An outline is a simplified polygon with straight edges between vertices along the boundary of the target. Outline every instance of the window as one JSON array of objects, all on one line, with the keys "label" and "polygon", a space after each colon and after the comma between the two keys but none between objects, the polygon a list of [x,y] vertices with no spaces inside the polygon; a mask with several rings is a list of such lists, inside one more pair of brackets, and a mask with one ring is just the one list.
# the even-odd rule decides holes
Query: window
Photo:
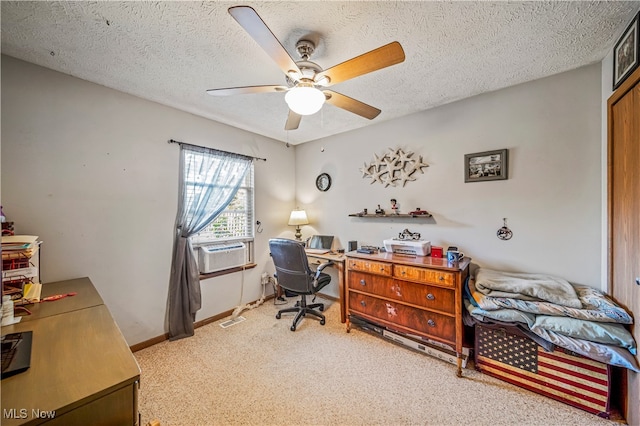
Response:
[{"label": "window", "polygon": [[252,240],[254,237],[253,219],[254,215],[253,172],[253,164],[251,164],[249,169],[235,196],[231,202],[219,216],[194,237],[194,242],[202,243],[221,242],[233,240]]},{"label": "window", "polygon": [[[201,246],[234,242],[243,242],[246,248],[245,253],[245,263],[253,263],[254,255],[253,245],[254,233],[254,167],[252,162],[237,192],[232,200],[226,208],[210,223],[201,231],[191,238],[195,248]],[[191,183],[197,185],[196,181]]]}]

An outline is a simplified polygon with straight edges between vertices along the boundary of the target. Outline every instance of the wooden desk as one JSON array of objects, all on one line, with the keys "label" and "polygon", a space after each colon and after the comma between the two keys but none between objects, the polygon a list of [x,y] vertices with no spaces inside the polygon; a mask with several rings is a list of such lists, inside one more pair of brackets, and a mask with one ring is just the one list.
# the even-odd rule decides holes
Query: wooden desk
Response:
[{"label": "wooden desk", "polygon": [[316,254],[307,252],[307,256],[309,259],[309,263],[317,265],[329,261],[333,261],[332,267],[336,269],[338,273],[338,287],[339,291],[340,317],[341,323],[345,323],[347,317],[346,315],[347,309],[346,302],[345,269],[344,267],[346,258],[344,254],[334,253]]},{"label": "wooden desk", "polygon": [[[49,425],[137,425],[139,421],[137,398],[140,369],[124,338],[104,304],[92,305],[98,292],[92,293],[86,286],[94,287],[88,279],[63,282],[50,289],[56,291],[63,288],[78,292],[78,296],[40,304],[36,315],[20,323],[2,328],[2,334],[26,331],[33,331],[31,367],[26,371],[2,380],[2,397],[1,404],[3,425],[35,425],[45,423]],[[45,415],[55,413],[53,418],[39,418],[37,412]],[[82,307],[81,301],[93,306]]]}]

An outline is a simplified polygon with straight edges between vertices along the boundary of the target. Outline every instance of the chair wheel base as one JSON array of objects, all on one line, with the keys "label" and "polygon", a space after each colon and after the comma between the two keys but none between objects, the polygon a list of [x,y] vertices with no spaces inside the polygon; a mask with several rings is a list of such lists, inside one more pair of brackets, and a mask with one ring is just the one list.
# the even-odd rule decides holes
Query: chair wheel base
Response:
[{"label": "chair wheel base", "polygon": [[324,311],[324,304],[320,303],[312,304],[307,305],[305,295],[302,295],[301,300],[293,307],[281,309],[275,315],[276,319],[281,319],[283,313],[296,313],[293,323],[290,328],[291,331],[296,331],[297,326],[302,319],[309,315],[317,318],[321,325],[325,325],[326,321],[325,316],[319,312]]}]

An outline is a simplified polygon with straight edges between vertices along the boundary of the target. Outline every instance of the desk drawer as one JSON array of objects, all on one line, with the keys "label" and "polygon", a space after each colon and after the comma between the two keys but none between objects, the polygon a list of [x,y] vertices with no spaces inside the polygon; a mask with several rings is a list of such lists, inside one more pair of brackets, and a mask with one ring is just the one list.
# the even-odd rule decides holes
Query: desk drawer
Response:
[{"label": "desk drawer", "polygon": [[391,276],[392,265],[388,263],[380,262],[358,259],[353,259],[351,258],[347,260],[347,263],[349,270],[368,272],[386,276]]},{"label": "desk drawer", "polygon": [[453,314],[455,314],[455,292],[449,289],[404,281],[368,274],[356,272],[351,272],[349,278],[349,288],[355,290],[424,307],[428,309],[432,309]]},{"label": "desk drawer", "polygon": [[415,267],[403,265],[394,265],[394,270],[393,275],[397,278],[404,280],[414,281],[435,284],[444,286],[453,287],[455,283],[455,276],[453,273],[439,270]]},{"label": "desk drawer", "polygon": [[349,310],[373,318],[391,326],[395,325],[402,326],[425,335],[429,335],[455,343],[455,319],[456,318],[404,305],[400,303],[392,302],[353,292],[349,292]]}]

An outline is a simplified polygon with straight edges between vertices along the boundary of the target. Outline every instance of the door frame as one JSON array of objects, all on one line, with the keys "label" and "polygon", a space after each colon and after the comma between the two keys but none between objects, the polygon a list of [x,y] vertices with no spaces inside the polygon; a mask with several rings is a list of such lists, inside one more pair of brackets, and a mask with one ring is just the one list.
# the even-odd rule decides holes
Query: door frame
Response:
[{"label": "door frame", "polygon": [[[613,116],[612,111],[613,107],[617,102],[631,91],[640,81],[640,66],[625,80],[607,100],[607,293],[613,296],[613,255],[613,183]],[[629,401],[628,380],[640,381],[640,374],[625,370],[627,374],[620,373],[618,377],[614,378],[615,381],[619,380],[622,390],[620,402],[624,404],[622,408],[624,417],[628,422],[630,411],[633,411],[630,416],[637,421],[640,417],[640,409],[638,406],[638,401]],[[636,327],[640,327],[640,312],[635,312]],[[637,123],[637,128],[640,132],[640,120],[636,117]]]}]

